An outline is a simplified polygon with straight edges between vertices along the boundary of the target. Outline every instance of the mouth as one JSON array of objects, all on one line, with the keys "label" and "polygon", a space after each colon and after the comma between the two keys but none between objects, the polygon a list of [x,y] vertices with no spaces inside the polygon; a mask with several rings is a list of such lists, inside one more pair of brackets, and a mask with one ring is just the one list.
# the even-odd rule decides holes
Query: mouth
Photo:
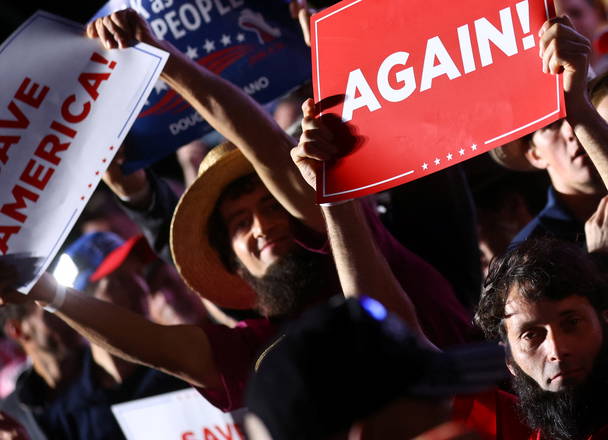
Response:
[{"label": "mouth", "polygon": [[563,381],[575,378],[579,376],[584,373],[584,369],[582,368],[577,368],[575,369],[565,370],[560,372],[552,377],[550,378],[548,382],[551,383],[557,380],[559,380]]},{"label": "mouth", "polygon": [[289,237],[283,236],[285,237],[280,237],[274,238],[270,240],[264,241],[262,245],[259,249],[260,254],[266,250],[270,250],[275,247],[287,241]]}]

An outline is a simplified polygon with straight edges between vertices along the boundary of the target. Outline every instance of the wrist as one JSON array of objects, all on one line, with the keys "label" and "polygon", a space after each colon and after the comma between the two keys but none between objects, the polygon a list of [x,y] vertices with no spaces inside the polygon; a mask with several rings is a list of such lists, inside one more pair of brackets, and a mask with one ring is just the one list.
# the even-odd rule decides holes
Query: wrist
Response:
[{"label": "wrist", "polygon": [[61,309],[65,301],[67,293],[65,286],[58,283],[56,283],[54,295],[51,301],[44,304],[40,304],[46,311],[50,313],[54,313]]}]

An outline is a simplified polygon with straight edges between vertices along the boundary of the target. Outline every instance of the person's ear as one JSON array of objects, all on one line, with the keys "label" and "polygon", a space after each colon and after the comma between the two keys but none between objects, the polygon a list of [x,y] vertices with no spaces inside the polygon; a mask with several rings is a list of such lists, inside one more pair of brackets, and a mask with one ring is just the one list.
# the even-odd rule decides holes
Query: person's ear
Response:
[{"label": "person's ear", "polygon": [[13,319],[8,319],[4,324],[3,329],[5,334],[11,339],[19,343],[23,341],[24,335],[23,329],[20,321]]},{"label": "person's ear", "polygon": [[523,153],[532,166],[539,169],[547,169],[548,165],[547,161],[545,159],[538,149],[532,141],[529,142],[529,148]]}]

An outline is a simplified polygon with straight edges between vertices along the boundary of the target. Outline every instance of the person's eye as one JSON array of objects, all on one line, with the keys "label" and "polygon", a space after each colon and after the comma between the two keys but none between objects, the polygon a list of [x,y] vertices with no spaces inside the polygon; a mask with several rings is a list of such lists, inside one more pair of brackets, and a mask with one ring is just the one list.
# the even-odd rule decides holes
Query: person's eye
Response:
[{"label": "person's eye", "polygon": [[523,333],[521,337],[523,340],[530,341],[535,339],[538,335],[538,333],[534,331],[528,331],[524,333]]},{"label": "person's eye", "polygon": [[245,230],[249,227],[250,222],[248,218],[246,217],[241,217],[243,218],[234,219],[231,223],[231,228],[232,233],[236,233],[241,232]]},{"label": "person's eye", "polygon": [[564,325],[567,330],[573,330],[580,326],[580,325],[583,321],[581,318],[577,317],[572,317],[565,321]]},{"label": "person's eye", "polygon": [[536,329],[530,329],[532,330],[525,331],[520,337],[526,347],[533,347],[539,345],[542,339],[542,332]]}]

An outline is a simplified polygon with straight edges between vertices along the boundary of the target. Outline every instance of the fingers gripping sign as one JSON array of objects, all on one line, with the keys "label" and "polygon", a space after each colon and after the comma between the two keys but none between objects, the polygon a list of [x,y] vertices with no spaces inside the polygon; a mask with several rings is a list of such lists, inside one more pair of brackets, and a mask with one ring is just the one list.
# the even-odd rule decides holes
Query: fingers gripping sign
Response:
[{"label": "fingers gripping sign", "polygon": [[576,31],[571,21],[567,16],[551,18],[545,22],[539,32],[539,54],[542,60],[542,66],[543,72],[553,74],[563,73],[563,84],[566,102],[577,96],[584,96],[586,87],[588,67],[591,51],[591,44],[588,39]]},{"label": "fingers gripping sign", "polygon": [[321,119],[315,113],[314,103],[312,99],[308,99],[302,106],[303,115],[302,126],[302,134],[298,145],[291,150],[291,156],[306,181],[312,188],[316,188],[317,176],[319,175],[321,166],[323,161],[330,160],[335,158],[338,150],[332,142],[333,138],[331,131],[325,125]]},{"label": "fingers gripping sign", "polygon": [[86,33],[89,38],[98,38],[107,49],[125,48],[133,45],[138,42],[142,42],[157,46],[159,45],[147,23],[135,10],[129,8],[123,10],[117,11],[107,16],[95,20],[88,24],[86,29]]}]

